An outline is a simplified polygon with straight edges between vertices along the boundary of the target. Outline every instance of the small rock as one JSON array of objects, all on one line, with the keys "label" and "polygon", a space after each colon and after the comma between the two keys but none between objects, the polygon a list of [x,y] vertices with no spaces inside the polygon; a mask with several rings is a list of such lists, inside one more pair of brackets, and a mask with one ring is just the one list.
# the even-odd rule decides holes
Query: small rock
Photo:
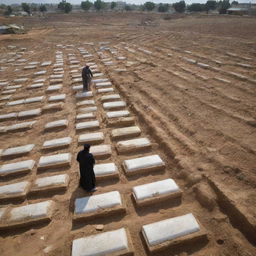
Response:
[{"label": "small rock", "polygon": [[102,231],[104,229],[104,225],[100,224],[101,225],[98,225],[95,227],[97,231]]}]

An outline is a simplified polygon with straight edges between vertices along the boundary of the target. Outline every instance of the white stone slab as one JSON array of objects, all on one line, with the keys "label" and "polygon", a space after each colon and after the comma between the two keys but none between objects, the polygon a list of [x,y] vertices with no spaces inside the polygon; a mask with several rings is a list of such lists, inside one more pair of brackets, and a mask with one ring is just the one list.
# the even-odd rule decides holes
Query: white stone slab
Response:
[{"label": "white stone slab", "polygon": [[61,85],[53,85],[49,86],[46,90],[46,92],[58,91],[58,90],[62,89],[63,86]]},{"label": "white stone slab", "polygon": [[88,92],[78,93],[76,94],[76,98],[81,99],[79,98],[83,98],[92,97],[93,95],[92,91],[86,91]]},{"label": "white stone slab", "polygon": [[47,123],[45,126],[45,130],[53,129],[58,128],[64,128],[68,126],[68,120],[64,119],[63,120],[59,120]]},{"label": "white stone slab", "polygon": [[50,75],[50,78],[54,79],[57,78],[62,78],[65,76],[62,74],[52,74],[54,75]]},{"label": "white stone slab", "polygon": [[37,76],[44,75],[48,72],[46,70],[42,70],[42,71],[35,72],[34,75]]},{"label": "white stone slab", "polygon": [[119,94],[113,94],[109,95],[105,95],[101,97],[101,101],[104,102],[115,100],[120,100],[120,98],[121,98]]},{"label": "white stone slab", "polygon": [[139,127],[137,126],[132,126],[130,127],[121,128],[113,129],[111,132],[111,134],[112,138],[116,139],[128,136],[136,136],[140,135],[141,131]]},{"label": "white stone slab", "polygon": [[30,184],[30,182],[26,181],[22,181],[24,182],[20,182],[6,185],[0,186],[0,197],[3,198],[11,198],[23,196],[27,193],[28,188]]},{"label": "white stone slab", "polygon": [[28,78],[18,78],[20,79],[16,79],[15,78],[14,83],[22,83],[28,81]]},{"label": "white stone slab", "polygon": [[93,77],[94,76],[95,77],[99,77],[103,76],[103,73],[94,73]]},{"label": "white stone slab", "polygon": [[126,160],[123,163],[124,168],[126,173],[129,174],[131,174],[142,171],[147,171],[163,169],[165,166],[165,165],[161,158],[157,155],[151,155],[149,156],[148,156]]},{"label": "white stone slab", "polygon": [[41,66],[48,66],[52,64],[52,62],[50,61],[45,61],[43,62],[42,62]]},{"label": "white stone slab", "polygon": [[32,191],[46,190],[53,189],[59,189],[67,187],[69,180],[69,175],[65,174],[62,174],[60,175],[49,176],[45,177],[36,179],[32,188]]},{"label": "white stone slab", "polygon": [[65,146],[70,145],[71,141],[72,141],[71,137],[64,137],[62,138],[50,140],[45,141],[43,144],[43,149],[49,149],[59,147],[61,147]]},{"label": "white stone slab", "polygon": [[8,86],[5,88],[10,90],[13,89],[18,89],[22,87],[22,85],[14,85],[12,86]]},{"label": "white stone slab", "polygon": [[123,141],[119,141],[116,145],[116,147],[118,152],[121,153],[138,150],[139,149],[143,149],[147,148],[151,146],[151,142],[146,138],[137,138],[139,139],[135,139]]},{"label": "white stone slab", "polygon": [[4,101],[9,99],[13,96],[12,95],[8,95],[6,96],[0,97],[0,101]]},{"label": "white stone slab", "polygon": [[83,134],[79,136],[78,141],[79,144],[89,143],[90,144],[102,142],[104,139],[104,134],[101,132],[95,132],[97,133],[93,133]]},{"label": "white stone slab", "polygon": [[90,149],[90,153],[92,153],[96,158],[99,157],[107,157],[111,155],[111,146],[109,145],[98,145],[96,146],[92,146]]},{"label": "white stone slab", "polygon": [[13,119],[17,117],[18,113],[14,112],[11,113],[0,115],[0,121],[8,120],[9,119]]},{"label": "white stone slab", "polygon": [[109,109],[122,108],[126,106],[126,103],[123,101],[117,101],[113,102],[107,102],[103,103],[103,108],[108,110]]},{"label": "white stone slab", "polygon": [[95,117],[94,113],[86,113],[82,114],[78,114],[76,117],[77,120],[88,119],[90,119]]},{"label": "white stone slab", "polygon": [[184,215],[164,220],[143,226],[142,229],[142,233],[149,248],[153,246],[159,245],[166,242],[171,241],[177,238],[180,238],[193,233],[200,231],[200,227],[197,221],[193,215],[193,214],[189,213],[189,214]]},{"label": "white stone slab", "polygon": [[52,155],[48,156],[44,156],[40,157],[39,163],[38,164],[38,168],[42,169],[43,168],[53,168],[60,167],[68,165],[72,164],[71,163],[71,154],[69,153],[63,153],[61,154]]},{"label": "white stone slab", "polygon": [[84,100],[79,102],[78,101],[77,106],[92,105],[95,105],[95,101],[93,100]]},{"label": "white stone slab", "polygon": [[95,106],[91,106],[93,107],[79,108],[78,111],[80,113],[88,113],[97,111],[97,107]]},{"label": "white stone slab", "polygon": [[106,232],[99,234],[86,237],[77,239],[74,240],[72,246],[72,256],[85,256],[108,255],[127,255],[130,250],[126,230],[123,228],[120,229]]},{"label": "white stone slab", "polygon": [[29,172],[33,169],[35,162],[36,161],[30,160],[25,160],[27,161],[23,161],[7,164],[5,164],[0,167],[0,175],[3,176],[15,173],[15,174]]},{"label": "white stone slab", "polygon": [[16,89],[11,89],[13,90],[8,90],[2,91],[1,95],[2,94],[4,95],[7,94],[12,94],[16,92]]},{"label": "white stone slab", "polygon": [[13,156],[22,155],[28,153],[33,149],[35,145],[33,144],[29,144],[27,145],[16,147],[10,148],[3,150],[2,155],[3,156]]},{"label": "white stone slab", "polygon": [[114,92],[114,89],[112,88],[101,88],[103,89],[98,89],[97,92],[100,93]]},{"label": "white stone slab", "polygon": [[83,85],[76,85],[71,88],[75,91],[78,91],[83,89]]},{"label": "white stone slab", "polygon": [[48,104],[43,107],[43,111],[53,111],[53,110],[55,111],[62,110],[64,105],[64,104],[63,102],[59,102],[59,103]]},{"label": "white stone slab", "polygon": [[19,118],[31,117],[41,115],[42,110],[40,109],[42,108],[37,108],[39,109],[35,109],[24,111],[19,112],[18,115]]},{"label": "white stone slab", "polygon": [[90,121],[78,123],[76,125],[76,130],[89,129],[95,128],[99,128],[100,127],[99,125],[99,121],[95,120],[97,121]]},{"label": "white stone slab", "polygon": [[96,87],[98,88],[99,87],[108,87],[112,86],[112,83],[110,82],[98,82],[100,83],[96,83]]},{"label": "white stone slab", "polygon": [[107,82],[110,80],[106,78],[101,78],[103,79],[93,79],[92,82],[96,83]]},{"label": "white stone slab", "polygon": [[58,95],[54,95],[49,97],[48,101],[50,102],[57,101],[65,101],[66,95],[67,94],[60,94]]},{"label": "white stone slab", "polygon": [[34,65],[27,65],[29,66],[24,66],[24,70],[27,70],[34,69],[38,66]]},{"label": "white stone slab", "polygon": [[155,198],[155,199],[159,200],[161,197],[165,197],[175,195],[181,195],[179,186],[177,185],[173,179],[166,179],[159,181],[155,182],[137,186],[133,187],[133,195],[137,204],[150,200]]},{"label": "white stone slab", "polygon": [[41,220],[50,219],[54,206],[54,202],[50,200],[38,203],[30,204],[23,206],[13,208],[10,212],[10,219],[8,219],[12,222],[27,222],[25,223],[33,222],[37,220]]},{"label": "white stone slab", "polygon": [[41,79],[36,79],[32,82],[39,83],[43,83],[47,80],[44,78],[39,78]]},{"label": "white stone slab", "polygon": [[94,167],[94,171],[96,178],[118,176],[118,171],[117,166],[113,163],[106,163],[104,164],[96,164]]},{"label": "white stone slab", "polygon": [[14,132],[20,131],[22,130],[31,129],[36,122],[37,121],[31,121],[29,122],[24,122],[15,124],[7,127],[7,131]]},{"label": "white stone slab", "polygon": [[0,208],[0,222],[1,220],[5,214],[6,213],[6,209],[8,208]]},{"label": "white stone slab", "polygon": [[36,96],[38,97],[34,97],[25,99],[25,103],[27,104],[37,102],[42,102],[44,100],[44,96]]},{"label": "white stone slab", "polygon": [[98,211],[105,209],[111,208],[122,205],[122,201],[120,193],[117,191],[113,191],[105,193],[91,196],[75,199],[75,213],[76,215],[81,214],[86,214],[94,212],[95,213]]},{"label": "white stone slab", "polygon": [[124,110],[120,111],[114,111],[106,112],[107,117],[109,118],[113,118],[126,117],[130,115],[130,112],[127,110]]},{"label": "white stone slab", "polygon": [[23,104],[25,103],[25,99],[21,99],[19,100],[11,101],[7,103],[7,106],[11,106]]}]

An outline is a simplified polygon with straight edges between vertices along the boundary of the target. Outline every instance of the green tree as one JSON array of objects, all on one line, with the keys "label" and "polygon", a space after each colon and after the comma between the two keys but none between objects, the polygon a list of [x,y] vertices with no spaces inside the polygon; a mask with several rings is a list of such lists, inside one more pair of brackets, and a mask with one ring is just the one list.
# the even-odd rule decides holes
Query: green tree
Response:
[{"label": "green tree", "polygon": [[11,6],[7,6],[5,11],[4,14],[4,15],[8,16],[12,14],[13,11]]},{"label": "green tree", "polygon": [[99,10],[104,9],[105,5],[105,3],[104,2],[100,0],[96,0],[94,3],[94,6],[96,10]]},{"label": "green tree", "polygon": [[155,3],[151,2],[146,2],[144,5],[146,10],[148,11],[152,11],[155,7]]},{"label": "green tree", "polygon": [[132,11],[133,9],[131,5],[126,4],[124,9],[127,11]]},{"label": "green tree", "polygon": [[111,7],[110,5],[111,9],[114,9],[117,5],[117,3],[115,2],[111,2]]},{"label": "green tree", "polygon": [[213,0],[208,0],[205,5],[205,8],[207,12],[210,10],[215,10],[217,6],[217,2]]},{"label": "green tree", "polygon": [[29,14],[31,13],[30,6],[26,3],[22,3],[21,6],[23,10]]},{"label": "green tree", "polygon": [[181,2],[177,2],[173,4],[173,8],[174,8],[176,12],[183,13],[185,11],[185,7],[186,7],[185,1],[179,1]]},{"label": "green tree", "polygon": [[220,4],[219,14],[226,14],[227,13],[227,9],[231,7],[230,6],[229,0],[224,0],[218,3]]},{"label": "green tree", "polygon": [[72,5],[69,3],[65,1],[67,0],[61,0],[63,1],[58,4],[58,9],[62,10],[63,12],[67,13],[71,12],[72,8]]},{"label": "green tree", "polygon": [[233,5],[238,5],[239,4],[238,1],[234,1],[230,4]]},{"label": "green tree", "polygon": [[47,12],[47,10],[46,5],[41,4],[39,7],[39,11],[43,13],[46,12]]},{"label": "green tree", "polygon": [[92,3],[88,0],[86,1],[81,2],[81,8],[86,11],[88,11],[93,5],[93,3]]},{"label": "green tree", "polygon": [[164,4],[160,3],[158,7],[158,12],[167,12],[169,9],[169,4]]},{"label": "green tree", "polygon": [[188,10],[191,12],[201,12],[205,10],[205,5],[203,4],[198,3],[194,3],[188,6]]}]

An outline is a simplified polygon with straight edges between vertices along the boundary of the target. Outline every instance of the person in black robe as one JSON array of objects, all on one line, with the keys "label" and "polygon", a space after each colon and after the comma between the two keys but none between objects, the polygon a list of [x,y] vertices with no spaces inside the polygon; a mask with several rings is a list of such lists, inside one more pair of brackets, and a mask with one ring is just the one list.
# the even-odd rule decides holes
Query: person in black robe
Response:
[{"label": "person in black robe", "polygon": [[90,146],[89,144],[85,144],[84,147],[84,149],[77,154],[77,161],[79,162],[80,172],[80,185],[88,192],[92,192],[96,191],[95,184],[95,175],[93,167],[94,167],[95,161],[95,160],[92,154],[90,153],[89,152]]},{"label": "person in black robe", "polygon": [[91,79],[93,76],[93,75],[89,67],[89,66],[86,65],[82,70],[83,87],[83,92],[88,91],[90,88]]}]

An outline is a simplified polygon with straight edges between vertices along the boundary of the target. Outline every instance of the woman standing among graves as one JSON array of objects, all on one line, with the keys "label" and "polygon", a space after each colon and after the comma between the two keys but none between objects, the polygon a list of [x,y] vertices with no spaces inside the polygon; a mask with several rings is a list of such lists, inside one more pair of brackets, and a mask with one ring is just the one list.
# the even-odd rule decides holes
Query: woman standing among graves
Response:
[{"label": "woman standing among graves", "polygon": [[83,86],[83,92],[88,91],[89,91],[90,87],[91,79],[93,76],[93,75],[88,65],[87,65],[83,68],[82,72]]},{"label": "woman standing among graves", "polygon": [[93,167],[94,167],[95,161],[95,160],[92,154],[90,153],[89,152],[90,146],[89,144],[85,144],[84,147],[84,149],[78,153],[77,158],[78,163],[79,161],[80,171],[80,185],[88,192],[92,192],[96,191],[95,184],[95,175]]}]

